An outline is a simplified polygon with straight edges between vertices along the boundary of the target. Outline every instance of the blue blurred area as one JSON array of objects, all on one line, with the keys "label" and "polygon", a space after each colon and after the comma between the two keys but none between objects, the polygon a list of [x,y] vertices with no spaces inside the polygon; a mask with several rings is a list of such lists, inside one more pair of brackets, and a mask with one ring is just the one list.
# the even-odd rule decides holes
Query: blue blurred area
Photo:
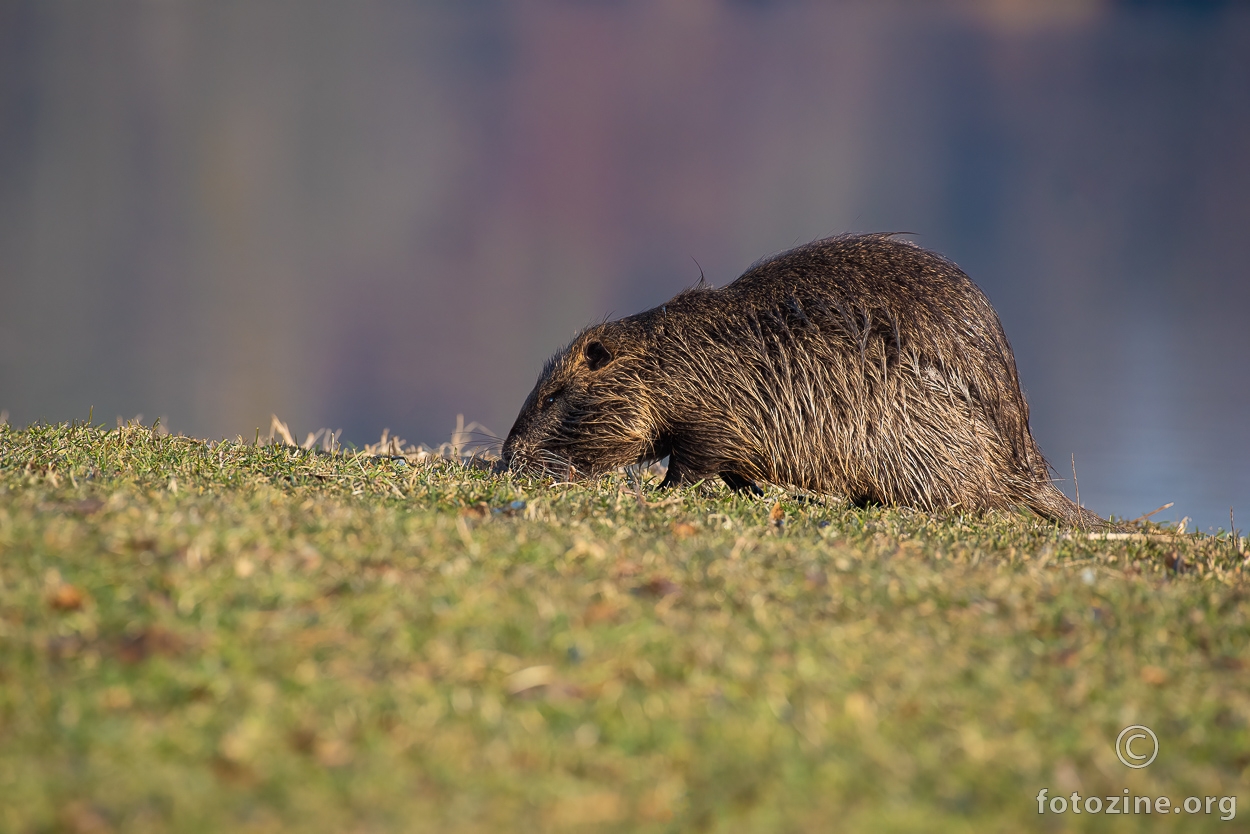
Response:
[{"label": "blue blurred area", "polygon": [[705,275],[721,286],[761,256],[834,232],[900,230],[960,263],[993,300],[1015,348],[1038,439],[1069,490],[1073,454],[1086,506],[1129,518],[1174,500],[1162,517],[1227,528],[1230,505],[1250,524],[1250,268],[1243,249],[1250,218],[1250,12],[1243,4],[1003,0],[965,3],[631,3],[29,2],[0,1],[0,404],[13,423],[143,414],[191,435],[249,435],[275,412],[302,433],[327,425],[358,444],[375,440],[384,427],[414,442],[445,441],[459,412],[504,434],[545,358],[583,324],[655,305]]}]

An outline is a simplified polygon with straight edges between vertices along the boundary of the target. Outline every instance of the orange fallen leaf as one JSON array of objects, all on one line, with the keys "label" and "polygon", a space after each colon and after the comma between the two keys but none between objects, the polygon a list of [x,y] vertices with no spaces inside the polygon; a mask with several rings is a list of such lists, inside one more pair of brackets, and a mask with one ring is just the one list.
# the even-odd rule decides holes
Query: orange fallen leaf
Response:
[{"label": "orange fallen leaf", "polygon": [[58,586],[49,594],[48,601],[49,605],[58,611],[69,611],[81,609],[86,601],[86,594],[80,589],[70,584],[65,583]]},{"label": "orange fallen leaf", "polygon": [[583,620],[586,625],[592,625],[602,622],[614,621],[622,612],[622,607],[617,603],[606,600],[599,600],[588,606],[583,616]]},{"label": "orange fallen leaf", "polygon": [[680,539],[689,538],[697,533],[697,528],[692,524],[684,522],[675,522],[672,527],[672,531],[675,537]]}]

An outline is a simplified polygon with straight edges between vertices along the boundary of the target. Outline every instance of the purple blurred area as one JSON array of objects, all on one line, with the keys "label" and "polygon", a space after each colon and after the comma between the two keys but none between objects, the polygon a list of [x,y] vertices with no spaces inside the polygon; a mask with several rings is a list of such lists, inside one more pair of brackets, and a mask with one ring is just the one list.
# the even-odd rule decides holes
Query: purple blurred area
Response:
[{"label": "purple blurred area", "polygon": [[384,427],[416,443],[446,441],[460,412],[504,435],[545,359],[583,325],[656,305],[705,275],[723,286],[759,257],[841,231],[897,230],[957,261],[990,296],[1014,345],[1037,437],[1070,495],[1073,454],[1086,507],[1128,518],[1175,501],[1158,519],[1189,517],[1202,528],[1250,525],[1250,12],[1244,4],[1009,0],[953,3],[651,2],[108,2],[0,0],[0,404],[13,424],[143,414],[187,435],[249,437],[276,413],[301,434],[327,425],[357,444],[375,441]]}]

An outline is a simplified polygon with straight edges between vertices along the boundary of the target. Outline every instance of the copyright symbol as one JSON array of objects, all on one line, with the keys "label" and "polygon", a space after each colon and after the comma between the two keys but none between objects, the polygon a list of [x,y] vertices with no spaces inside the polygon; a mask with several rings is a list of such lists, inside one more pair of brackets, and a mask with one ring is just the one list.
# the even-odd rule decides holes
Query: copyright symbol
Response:
[{"label": "copyright symbol", "polygon": [[[1115,745],[1116,755],[1123,764],[1130,768],[1139,769],[1150,765],[1155,759],[1159,750],[1159,742],[1153,731],[1142,725],[1132,725],[1122,730],[1117,737]],[[1148,752],[1140,752],[1148,747],[1150,748]],[[1134,750],[1135,744],[1138,749]]]}]

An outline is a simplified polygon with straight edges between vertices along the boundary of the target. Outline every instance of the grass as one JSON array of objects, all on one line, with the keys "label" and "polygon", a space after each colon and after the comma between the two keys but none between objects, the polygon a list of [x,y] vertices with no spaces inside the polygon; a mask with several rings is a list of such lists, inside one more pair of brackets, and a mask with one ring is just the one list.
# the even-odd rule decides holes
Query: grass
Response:
[{"label": "grass", "polygon": [[[626,474],[574,486],[499,474],[425,454],[400,459],[168,436],[143,426],[0,425],[0,832],[353,831],[1235,831],[1220,814],[1038,814],[1038,791],[1054,796],[1238,797],[1240,818],[1250,813],[1250,599],[1244,543],[1223,534],[1092,541],[1019,516],[937,517],[890,509],[861,510],[775,492],[762,501],[709,486],[665,493]],[[1128,724],[1147,724],[1161,740],[1156,762],[1131,770],[1116,760],[1115,737]]]}]

